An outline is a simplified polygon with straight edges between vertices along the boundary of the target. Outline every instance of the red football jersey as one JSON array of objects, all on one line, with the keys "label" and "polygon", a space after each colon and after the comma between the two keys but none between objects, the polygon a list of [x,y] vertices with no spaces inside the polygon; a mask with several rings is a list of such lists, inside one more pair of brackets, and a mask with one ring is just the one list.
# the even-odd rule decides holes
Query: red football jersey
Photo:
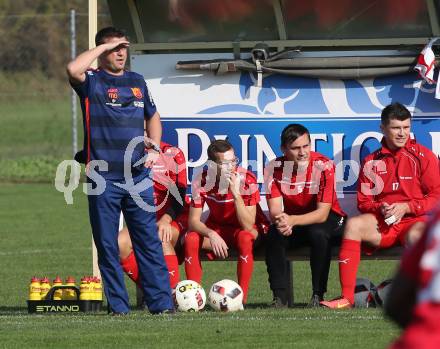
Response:
[{"label": "red football jersey", "polygon": [[171,202],[172,195],[178,193],[171,193],[168,188],[172,185],[186,189],[187,187],[187,174],[185,157],[182,151],[178,148],[166,143],[161,142],[160,147],[162,152],[153,167],[154,193],[155,204],[158,210],[156,215],[159,219],[167,210]]},{"label": "red football jersey", "polygon": [[280,157],[271,162],[265,169],[265,180],[267,191],[266,195],[267,199],[283,197],[284,212],[289,215],[301,215],[316,210],[319,202],[331,204],[331,210],[342,216],[346,215],[340,206],[336,195],[335,186],[335,170],[333,162],[323,155],[316,152],[310,152],[310,161],[308,167],[304,172],[298,173],[293,169],[293,162],[288,160],[284,157]]},{"label": "red football jersey", "polygon": [[382,147],[365,158],[359,176],[359,184],[357,196],[359,210],[363,213],[380,213],[380,207],[383,202],[390,204],[398,202],[407,202],[410,207],[412,216],[420,216],[425,214],[435,207],[436,203],[440,200],[440,176],[438,159],[432,151],[412,140],[408,140],[404,148],[392,153],[386,146],[382,139]]},{"label": "red football jersey", "polygon": [[[215,179],[215,175],[210,176],[208,171],[204,170],[193,182],[193,189],[192,193],[193,197],[191,205],[197,208],[203,208],[205,201],[209,209],[209,214],[207,222],[217,225],[225,225],[240,226],[236,213],[233,195],[230,191],[226,180],[220,183]],[[253,173],[239,166],[236,171],[240,177],[241,184],[240,187],[240,193],[246,206],[254,206],[258,204],[260,200],[260,196],[256,179]]]}]

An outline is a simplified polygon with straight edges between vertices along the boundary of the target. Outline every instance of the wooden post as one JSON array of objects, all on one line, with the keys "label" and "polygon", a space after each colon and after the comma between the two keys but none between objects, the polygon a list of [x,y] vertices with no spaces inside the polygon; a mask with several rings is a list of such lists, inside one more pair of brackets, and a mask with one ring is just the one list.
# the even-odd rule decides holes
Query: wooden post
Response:
[{"label": "wooden post", "polygon": [[[97,32],[97,0],[88,0],[88,19],[89,31],[88,29],[89,35],[89,49],[95,47],[94,39]],[[98,265],[97,249],[94,242],[92,238],[92,254],[93,272],[93,276],[101,277],[100,271]],[[92,68],[97,68],[97,63],[96,61],[92,63]]]}]

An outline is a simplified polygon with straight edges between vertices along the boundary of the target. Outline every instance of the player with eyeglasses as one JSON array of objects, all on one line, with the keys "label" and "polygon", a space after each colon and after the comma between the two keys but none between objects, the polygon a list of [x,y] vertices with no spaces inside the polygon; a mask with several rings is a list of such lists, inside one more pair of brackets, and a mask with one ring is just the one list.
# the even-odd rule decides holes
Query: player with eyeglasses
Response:
[{"label": "player with eyeglasses", "polygon": [[[226,140],[214,140],[207,149],[209,162],[208,168],[192,180],[192,199],[189,216],[189,231],[186,235],[184,244],[185,258],[185,270],[188,279],[201,283],[202,275],[202,268],[199,256],[201,249],[206,251],[209,259],[219,258],[223,259],[228,257],[230,247],[235,248],[238,252],[237,274],[238,282],[244,293],[243,303],[246,303],[249,285],[253,270],[253,247],[259,233],[267,232],[268,222],[259,205],[260,197],[256,178],[252,172],[238,166],[239,160],[235,155],[232,145]],[[209,213],[206,220],[201,219],[205,202],[209,209]]]}]

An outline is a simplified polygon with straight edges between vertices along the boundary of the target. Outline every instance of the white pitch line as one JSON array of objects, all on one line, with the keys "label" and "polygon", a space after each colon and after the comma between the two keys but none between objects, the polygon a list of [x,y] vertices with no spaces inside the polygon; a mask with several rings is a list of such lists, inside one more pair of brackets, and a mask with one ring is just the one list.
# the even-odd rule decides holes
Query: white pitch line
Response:
[{"label": "white pitch line", "polygon": [[[53,253],[61,251],[61,249],[57,248],[59,249],[44,249],[26,250],[16,251],[0,252],[0,256],[8,256],[19,255],[36,254],[49,253],[47,252]],[[69,251],[91,251],[91,248],[68,248]]]}]

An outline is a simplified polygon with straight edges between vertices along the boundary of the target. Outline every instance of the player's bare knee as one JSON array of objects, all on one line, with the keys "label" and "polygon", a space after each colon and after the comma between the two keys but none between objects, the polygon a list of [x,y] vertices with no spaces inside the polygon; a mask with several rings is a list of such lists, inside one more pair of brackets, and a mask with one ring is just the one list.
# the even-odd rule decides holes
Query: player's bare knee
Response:
[{"label": "player's bare knee", "polygon": [[132,251],[132,245],[129,233],[126,227],[119,232],[118,237],[118,242],[120,258],[124,259],[125,258],[129,256]]},{"label": "player's bare knee", "polygon": [[170,243],[172,246],[172,247],[176,246],[177,242],[179,239],[180,234],[178,230],[177,229],[173,227],[172,230],[172,235]]},{"label": "player's bare knee", "polygon": [[344,234],[344,238],[347,239],[360,241],[362,236],[361,235],[361,229],[363,221],[360,217],[361,216],[356,216],[348,219],[345,227]]},{"label": "player's bare knee", "polygon": [[419,240],[423,233],[425,229],[426,225],[426,223],[422,222],[416,222],[410,229],[406,237],[406,242],[408,246],[410,246],[414,244]]}]

